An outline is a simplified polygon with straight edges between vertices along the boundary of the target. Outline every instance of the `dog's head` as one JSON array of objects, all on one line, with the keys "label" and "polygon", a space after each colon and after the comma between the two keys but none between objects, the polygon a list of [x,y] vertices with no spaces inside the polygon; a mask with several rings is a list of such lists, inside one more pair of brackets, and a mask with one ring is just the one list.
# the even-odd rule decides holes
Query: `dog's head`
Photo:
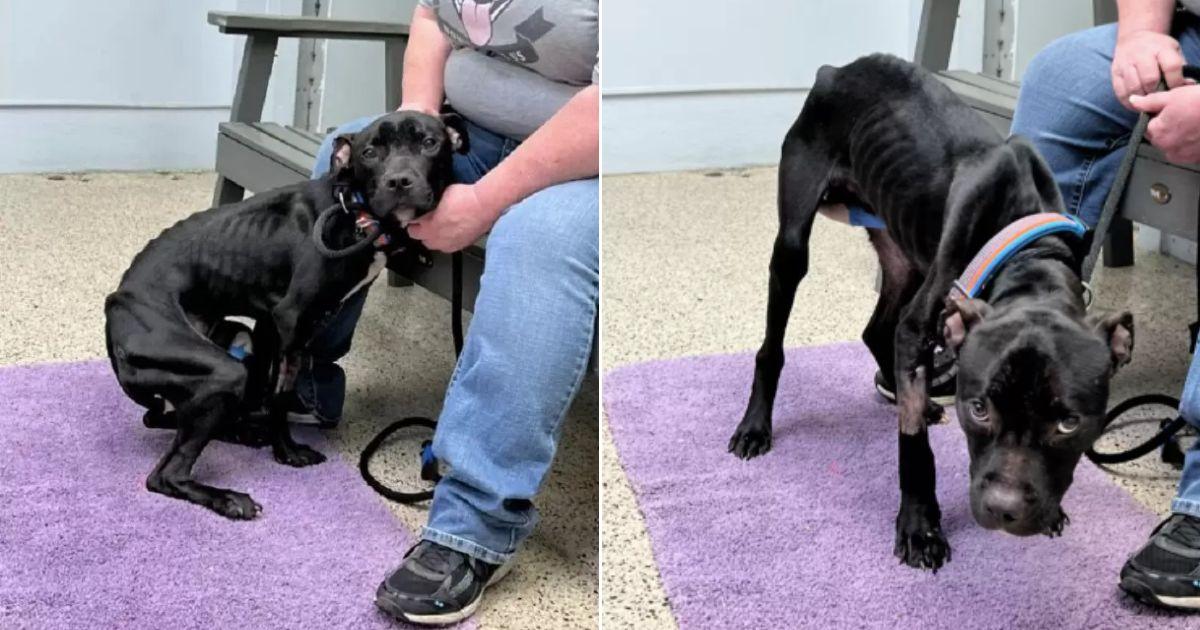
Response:
[{"label": "dog's head", "polygon": [[1059,310],[1044,308],[1013,308],[1002,312],[977,299],[947,300],[945,334],[947,343],[958,350],[957,416],[967,437],[970,456],[970,493],[973,516],[981,526],[1020,535],[1061,532],[1064,517],[1060,504],[1082,454],[1091,448],[1103,431],[1110,379],[1117,369],[1129,361],[1133,346],[1133,319],[1130,313],[1073,318]]},{"label": "dog's head", "polygon": [[454,152],[466,153],[467,138],[462,119],[452,113],[436,117],[413,111],[397,111],[381,117],[360,132],[336,137],[329,173],[335,182],[346,184],[363,195],[372,213],[380,218],[390,215],[402,225],[435,208],[444,190],[451,182],[452,157]]}]

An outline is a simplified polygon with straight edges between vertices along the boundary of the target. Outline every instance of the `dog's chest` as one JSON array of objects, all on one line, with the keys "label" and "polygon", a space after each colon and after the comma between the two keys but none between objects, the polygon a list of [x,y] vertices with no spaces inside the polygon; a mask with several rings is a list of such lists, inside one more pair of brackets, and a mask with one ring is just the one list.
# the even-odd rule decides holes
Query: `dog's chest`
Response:
[{"label": "dog's chest", "polygon": [[346,295],[342,297],[341,302],[343,302],[365,287],[371,284],[386,266],[387,260],[387,255],[380,251],[377,251],[362,280],[352,287]]}]

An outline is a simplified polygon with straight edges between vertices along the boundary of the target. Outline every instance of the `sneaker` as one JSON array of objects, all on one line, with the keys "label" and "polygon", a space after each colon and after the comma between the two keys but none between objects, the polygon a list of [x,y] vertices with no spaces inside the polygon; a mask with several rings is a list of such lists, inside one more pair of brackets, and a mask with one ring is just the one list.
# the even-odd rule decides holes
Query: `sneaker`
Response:
[{"label": "sneaker", "polygon": [[475,613],[486,587],[499,581],[510,571],[512,562],[498,565],[486,563],[460,552],[430,541],[421,541],[406,554],[403,564],[380,585],[376,594],[376,603],[378,607],[398,620],[420,625],[446,625],[462,621]]},{"label": "sneaker", "polygon": [[[930,387],[930,396],[932,401],[944,407],[950,407],[955,403],[957,366],[956,362],[950,362],[939,365],[935,360],[933,381]],[[891,375],[885,376],[881,371],[877,370],[874,380],[877,391],[889,402],[895,403],[896,399],[895,389]]]},{"label": "sneaker", "polygon": [[297,394],[297,396],[292,396],[288,404],[287,419],[289,423],[302,426],[315,426],[322,429],[331,429],[336,427],[339,423],[340,419],[330,419],[323,416],[313,408],[304,403]]},{"label": "sneaker", "polygon": [[1173,514],[1155,529],[1147,543],[1132,557],[1127,561],[1120,574],[1120,587],[1135,598],[1145,603],[1174,608],[1194,610],[1200,609],[1200,517],[1180,514]]}]

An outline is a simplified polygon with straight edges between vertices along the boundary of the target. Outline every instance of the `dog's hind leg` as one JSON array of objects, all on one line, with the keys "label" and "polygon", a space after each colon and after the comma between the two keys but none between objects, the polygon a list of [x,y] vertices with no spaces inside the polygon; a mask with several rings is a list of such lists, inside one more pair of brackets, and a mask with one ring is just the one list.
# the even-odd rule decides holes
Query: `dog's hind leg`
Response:
[{"label": "dog's hind leg", "polygon": [[201,505],[231,519],[252,519],[261,511],[261,507],[247,494],[197,483],[192,478],[192,469],[201,452],[221,425],[240,411],[242,393],[245,383],[245,369],[230,357],[223,357],[229,361],[217,363],[210,375],[202,380],[197,379],[197,393],[187,400],[181,402],[175,413],[178,425],[176,436],[168,451],[147,479],[146,485],[149,490]]},{"label": "dog's hind leg", "polygon": [[783,342],[797,287],[808,271],[808,244],[813,222],[833,168],[833,162],[828,152],[816,148],[800,138],[808,109],[807,105],[785,141],[779,172],[779,207],[780,223],[771,260],[765,338],[757,354],[751,394],[744,416],[728,443],[728,450],[740,458],[747,459],[766,453],[772,446],[772,410],[780,374],[784,363]]}]

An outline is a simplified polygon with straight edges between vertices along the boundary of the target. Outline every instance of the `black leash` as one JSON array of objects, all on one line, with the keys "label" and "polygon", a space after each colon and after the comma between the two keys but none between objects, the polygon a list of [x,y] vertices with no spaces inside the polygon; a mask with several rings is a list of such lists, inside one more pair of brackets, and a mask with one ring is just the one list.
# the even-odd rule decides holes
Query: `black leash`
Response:
[{"label": "black leash", "polygon": [[[1089,283],[1109,228],[1127,188],[1128,182],[1150,119],[1150,114],[1142,112],[1139,117],[1130,135],[1125,154],[1120,164],[1113,184],[1106,198],[1100,218],[1093,232],[1093,238],[1088,255],[1081,266],[1081,276],[1087,289],[1091,291]],[[1113,453],[1099,453],[1094,447],[1086,452],[1087,457],[1096,464],[1113,464],[1131,461],[1163,447],[1163,460],[1182,467],[1182,456],[1175,435],[1188,424],[1182,417],[1177,415],[1174,419],[1162,419],[1158,433],[1146,440],[1126,450]],[[1159,394],[1146,394],[1127,399],[1108,412],[1105,418],[1106,433],[1118,417],[1135,408],[1148,405],[1162,405],[1178,410],[1181,401],[1170,396]],[[1193,66],[1184,66],[1183,73],[1186,78],[1200,79],[1200,68]],[[1167,89],[1165,79],[1159,79],[1158,92]],[[1200,267],[1197,271],[1197,289],[1200,296]],[[1193,336],[1192,343],[1194,350],[1196,325],[1192,324]],[[1200,243],[1200,233],[1196,236]]]},{"label": "black leash", "polygon": [[[411,427],[422,427],[436,431],[436,421],[430,417],[412,416],[394,422],[386,427],[365,446],[360,456],[359,465],[360,473],[368,486],[387,499],[400,503],[409,504],[427,500],[433,498],[433,491],[402,492],[388,487],[378,480],[370,470],[370,462],[384,442],[397,431]],[[461,252],[452,253],[451,326],[456,359],[460,356],[463,348],[463,256]],[[437,461],[432,452],[432,440],[427,440],[422,443],[420,476],[422,480],[436,483],[441,478]]]},{"label": "black leash", "polygon": [[335,259],[346,257],[355,254],[373,246],[375,241],[383,232],[381,225],[377,222],[365,232],[362,239],[347,247],[339,250],[330,249],[324,242],[326,227],[329,219],[340,210],[346,214],[351,215],[343,200],[339,200],[339,202],[327,208],[318,215],[312,231],[312,240],[319,253],[326,258]]}]

